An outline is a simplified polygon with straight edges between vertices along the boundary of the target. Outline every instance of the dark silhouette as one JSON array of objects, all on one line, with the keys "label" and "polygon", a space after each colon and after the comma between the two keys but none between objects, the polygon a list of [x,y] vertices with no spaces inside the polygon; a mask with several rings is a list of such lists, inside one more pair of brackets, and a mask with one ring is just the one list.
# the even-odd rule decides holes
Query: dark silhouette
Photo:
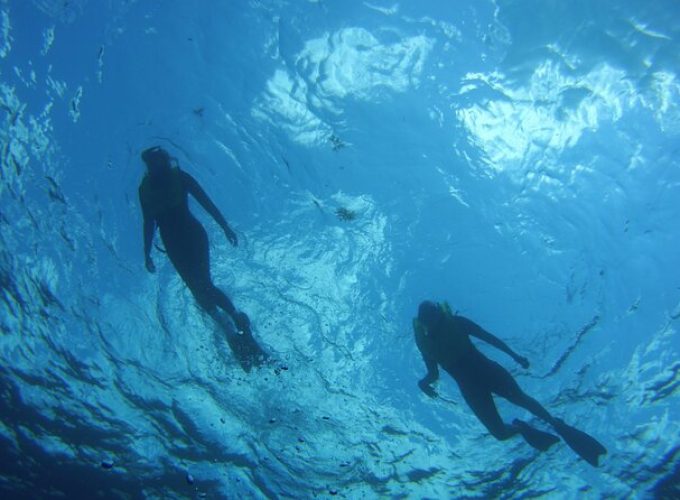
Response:
[{"label": "dark silhouette", "polygon": [[593,466],[598,466],[599,456],[606,453],[606,449],[592,437],[554,417],[537,401],[524,393],[512,376],[505,368],[483,355],[472,343],[470,336],[480,339],[506,353],[524,368],[529,368],[529,361],[512,350],[502,341],[467,318],[452,314],[447,303],[438,304],[426,300],[419,305],[418,317],[413,320],[415,338],[428,370],[427,375],[417,383],[421,390],[430,397],[437,397],[437,393],[430,385],[439,378],[439,365],[455,379],[466,402],[478,418],[496,439],[503,441],[519,433],[534,448],[544,451],[560,440],[555,435],[535,429],[517,418],[510,424],[503,423],[493,400],[493,394],[500,396],[512,403],[525,409],[550,425],[575,452]]},{"label": "dark silhouette", "polygon": [[210,273],[209,245],[206,231],[189,210],[188,201],[189,193],[212,216],[222,229],[232,246],[238,246],[238,238],[213,202],[193,177],[176,166],[172,166],[171,158],[167,151],[159,147],[153,147],[143,151],[141,156],[148,170],[139,187],[139,195],[144,221],[143,231],[145,266],[150,273],[156,272],[151,255],[151,248],[156,227],[158,227],[169,259],[194,296],[201,308],[224,327],[224,322],[218,312],[219,308],[229,315],[243,338],[238,342],[231,336],[227,337],[232,348],[243,366],[245,358],[251,358],[244,367],[249,369],[255,358],[263,354],[252,339],[249,316],[244,312],[237,310],[228,296],[213,284]]}]

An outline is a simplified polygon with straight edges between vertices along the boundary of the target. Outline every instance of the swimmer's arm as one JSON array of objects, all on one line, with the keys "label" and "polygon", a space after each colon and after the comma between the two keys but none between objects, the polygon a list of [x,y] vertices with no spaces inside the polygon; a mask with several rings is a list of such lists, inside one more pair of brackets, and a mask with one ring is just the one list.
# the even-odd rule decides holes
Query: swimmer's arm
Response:
[{"label": "swimmer's arm", "polygon": [[182,180],[188,191],[198,202],[215,220],[222,228],[228,227],[227,222],[219,210],[196,180],[192,176],[185,172],[182,172]]},{"label": "swimmer's arm", "polygon": [[425,377],[419,381],[419,385],[421,384],[429,386],[433,383],[438,380],[439,376],[439,372],[437,363],[426,358],[424,358],[426,365],[428,371]]},{"label": "swimmer's arm", "polygon": [[145,260],[150,257],[151,246],[153,238],[155,231],[155,222],[152,220],[145,217],[143,227],[144,251]]},{"label": "swimmer's arm", "polygon": [[465,318],[460,317],[461,320],[466,322],[465,329],[466,333],[486,342],[496,348],[504,352],[511,357],[518,363],[525,368],[528,368],[529,364],[528,360],[514,352],[510,347],[501,340],[475,323]]},{"label": "swimmer's arm", "polygon": [[139,198],[140,196],[140,203],[142,207],[143,219],[143,235],[144,251],[145,265],[149,272],[154,272],[155,268],[152,260],[151,259],[151,247],[156,227],[155,220],[148,214],[142,199],[140,187]]},{"label": "swimmer's arm", "polygon": [[214,219],[223,230],[229,241],[235,246],[239,243],[238,242],[236,235],[230,227],[225,219],[217,207],[208,196],[196,180],[191,176],[185,172],[182,172],[182,176],[183,182],[188,191],[199,203]]},{"label": "swimmer's arm", "polygon": [[426,376],[418,382],[418,386],[424,393],[430,397],[435,398],[438,396],[437,391],[430,385],[437,380],[439,375],[438,370],[436,362],[433,367],[428,366],[428,372]]},{"label": "swimmer's arm", "polygon": [[416,344],[420,351],[427,368],[427,373],[425,377],[418,382],[419,388],[426,394],[431,397],[437,397],[437,393],[431,384],[438,380],[439,376],[438,364],[432,355],[428,352],[428,346],[424,345],[425,341],[420,335],[416,334]]}]

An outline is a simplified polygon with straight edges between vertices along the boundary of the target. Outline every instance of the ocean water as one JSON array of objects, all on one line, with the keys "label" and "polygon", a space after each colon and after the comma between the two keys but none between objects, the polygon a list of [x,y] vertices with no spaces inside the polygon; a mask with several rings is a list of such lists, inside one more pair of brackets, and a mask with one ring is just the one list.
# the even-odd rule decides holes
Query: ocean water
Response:
[{"label": "ocean water", "polygon": [[[357,0],[1,0],[0,5],[0,490],[3,498],[671,498],[680,497],[680,142],[680,5],[677,1],[435,0],[407,1]],[[609,450],[596,469],[561,443],[540,454],[519,438],[497,442],[473,416],[452,379],[442,373],[437,401],[422,395],[416,383],[426,371],[410,329],[419,301],[443,300],[496,335],[532,362],[526,371],[498,350],[479,348],[510,370],[522,387],[557,416],[597,437]],[[246,373],[235,360],[221,332],[199,308],[161,250],[153,250],[157,274],[144,270],[138,185],[144,173],[141,150],[161,144],[201,183],[240,237],[240,246],[232,248],[214,221],[194,203],[191,208],[210,234],[213,279],[251,316],[256,339],[272,356],[272,363]],[[527,412],[498,399],[503,419],[530,418]]]}]

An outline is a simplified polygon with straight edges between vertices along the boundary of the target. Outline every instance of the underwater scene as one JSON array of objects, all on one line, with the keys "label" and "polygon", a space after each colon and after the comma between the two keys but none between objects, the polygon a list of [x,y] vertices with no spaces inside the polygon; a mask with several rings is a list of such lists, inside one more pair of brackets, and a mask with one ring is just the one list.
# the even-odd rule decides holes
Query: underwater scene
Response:
[{"label": "underwater scene", "polygon": [[0,496],[4,499],[227,499],[680,498],[680,3],[674,0],[0,0]]}]

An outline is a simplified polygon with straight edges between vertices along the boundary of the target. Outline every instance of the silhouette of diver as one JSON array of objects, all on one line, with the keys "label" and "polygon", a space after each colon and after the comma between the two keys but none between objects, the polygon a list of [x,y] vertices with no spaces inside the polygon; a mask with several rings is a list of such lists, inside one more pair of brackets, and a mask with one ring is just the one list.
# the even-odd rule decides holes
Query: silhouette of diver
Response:
[{"label": "silhouette of diver", "polygon": [[465,400],[477,417],[496,439],[505,440],[517,434],[522,435],[526,442],[538,450],[545,451],[559,440],[557,436],[531,427],[526,422],[516,419],[510,425],[503,422],[494,403],[492,393],[500,396],[512,403],[525,409],[542,420],[550,424],[572,450],[593,466],[598,466],[599,456],[608,451],[591,436],[566,424],[561,420],[554,417],[534,399],[523,392],[510,373],[504,368],[481,353],[470,340],[470,335],[484,341],[509,355],[524,368],[529,368],[529,361],[512,350],[502,341],[467,318],[452,314],[446,302],[439,304],[425,300],[419,305],[418,316],[413,322],[416,344],[422,355],[428,371],[426,376],[418,382],[420,389],[430,397],[437,397],[437,393],[430,385],[439,378],[439,365],[455,379]]},{"label": "silhouette of diver", "polygon": [[[191,213],[188,206],[188,197],[190,193],[221,227],[232,246],[238,246],[238,238],[213,202],[193,177],[172,164],[170,154],[160,147],[152,147],[143,151],[141,157],[148,169],[139,187],[139,196],[144,219],[143,230],[145,266],[150,273],[156,272],[150,253],[156,226],[158,227],[169,259],[194,296],[200,307],[219,323],[223,324],[218,313],[218,308],[226,312],[232,319],[236,327],[246,339],[252,339],[249,316],[244,312],[238,311],[225,293],[213,284],[210,273],[209,245],[205,229]],[[243,341],[239,344],[228,335],[230,344],[236,355],[263,354],[252,341],[250,346],[245,346]],[[250,347],[252,352],[248,353],[244,347]],[[243,366],[242,355],[239,360]]]}]

